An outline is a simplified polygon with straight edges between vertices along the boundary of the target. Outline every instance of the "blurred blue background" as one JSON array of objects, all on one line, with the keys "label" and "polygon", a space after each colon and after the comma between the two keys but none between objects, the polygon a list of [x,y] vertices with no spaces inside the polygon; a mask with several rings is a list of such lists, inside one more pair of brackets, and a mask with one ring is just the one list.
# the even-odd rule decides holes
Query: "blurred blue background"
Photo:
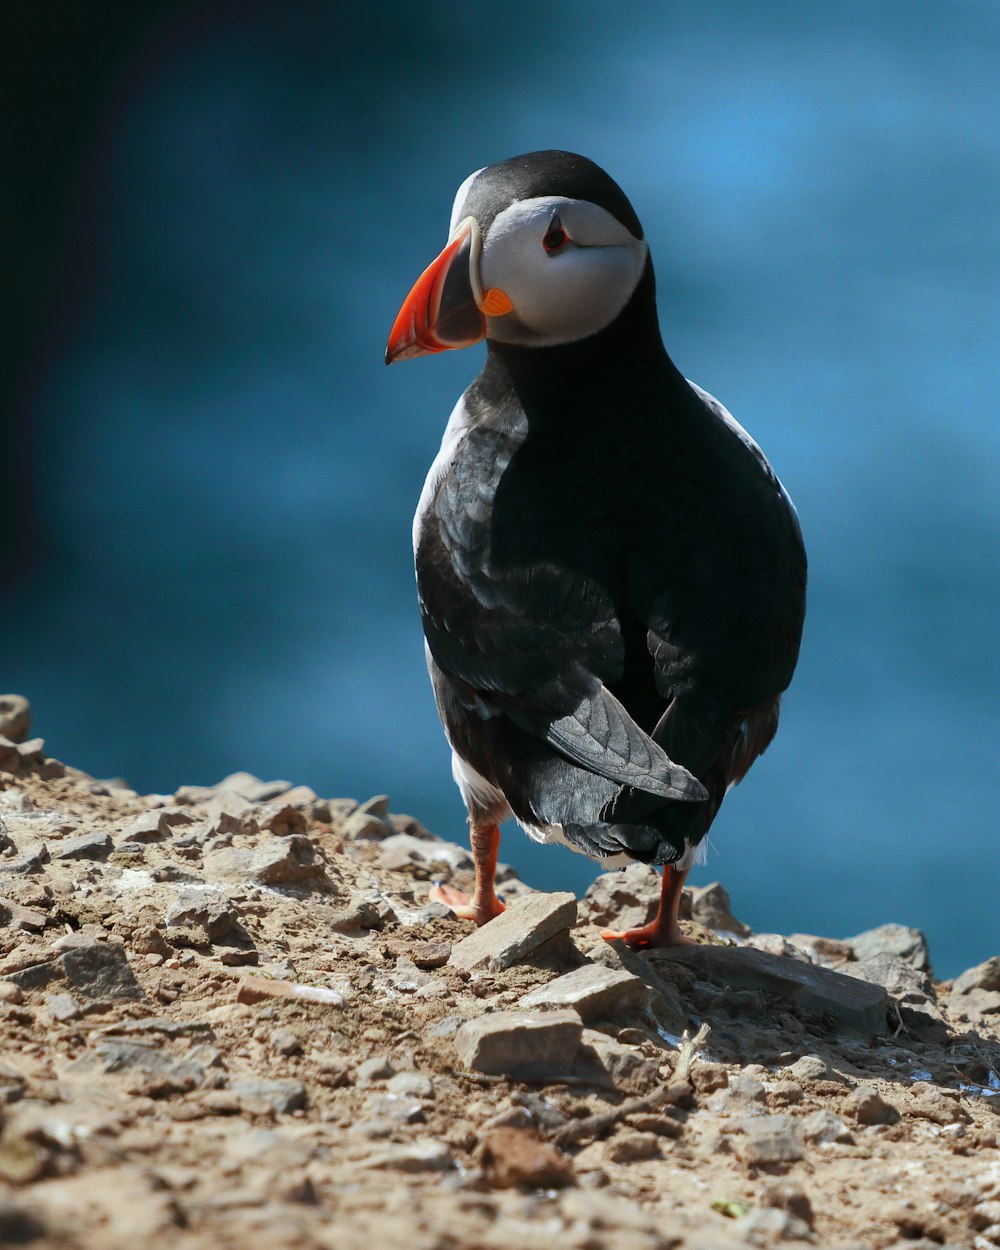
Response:
[{"label": "blurred blue background", "polygon": [[[29,695],[50,753],[100,776],[122,775],[144,792],[213,781],[239,767],[361,799],[380,791],[442,835],[462,841],[466,826],[424,670],[408,541],[412,511],[453,401],[479,368],[482,347],[384,369],[384,339],[404,294],[444,241],[453,192],[473,168],[537,147],[568,147],[603,163],[633,199],[654,252],[664,338],[678,366],[724,401],[764,447],[799,507],[811,559],[810,613],[803,653],[775,744],[720,814],[700,882],[722,877],[740,914],[757,929],[845,935],[891,919],[925,928],[941,975],[1000,950],[997,802],[1000,650],[1000,374],[998,370],[1000,127],[997,81],[1000,11],[991,0],[683,3],[187,4],[39,4],[4,9],[17,105],[7,128],[13,220],[5,245],[12,285],[3,424],[4,575],[0,687]],[[597,868],[566,851],[536,848],[511,825],[501,852],[536,886],[584,889]]]}]

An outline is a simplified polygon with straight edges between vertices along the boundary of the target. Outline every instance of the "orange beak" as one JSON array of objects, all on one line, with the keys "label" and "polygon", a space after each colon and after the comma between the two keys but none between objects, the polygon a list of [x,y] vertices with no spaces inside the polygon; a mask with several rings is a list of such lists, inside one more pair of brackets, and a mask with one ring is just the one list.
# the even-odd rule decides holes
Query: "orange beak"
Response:
[{"label": "orange beak", "polygon": [[442,252],[420,276],[404,302],[392,327],[386,351],[386,364],[423,355],[472,345],[484,338],[486,331],[485,311],[493,312],[488,300],[485,306],[478,276],[479,256],[481,245],[478,224],[470,217],[459,223],[454,236]]}]

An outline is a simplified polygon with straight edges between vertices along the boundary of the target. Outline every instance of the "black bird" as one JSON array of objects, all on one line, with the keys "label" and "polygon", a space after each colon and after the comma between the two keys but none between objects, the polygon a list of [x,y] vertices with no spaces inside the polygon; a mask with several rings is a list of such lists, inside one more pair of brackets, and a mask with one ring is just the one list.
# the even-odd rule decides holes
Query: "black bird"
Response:
[{"label": "black bird", "polygon": [[483,168],[464,180],[455,200],[448,245],[415,285],[392,327],[386,363],[487,340],[486,364],[453,411],[413,523],[416,572],[430,674],[441,720],[453,753],[453,773],[468,808],[477,883],[472,898],[442,887],[438,895],[480,925],[504,910],[493,885],[501,822],[511,815],[538,842],[563,842],[611,868],[635,860],[664,867],[661,907],[651,924],[614,935],[636,948],[683,942],[676,916],[681,886],[728,789],[742,778],[776,733],[779,702],[796,665],[805,610],[806,561],[796,510],[759,448],[718,401],[682,376],[661,344],[650,255],[636,212],[618,185],[593,162],[572,153],[541,150]]}]

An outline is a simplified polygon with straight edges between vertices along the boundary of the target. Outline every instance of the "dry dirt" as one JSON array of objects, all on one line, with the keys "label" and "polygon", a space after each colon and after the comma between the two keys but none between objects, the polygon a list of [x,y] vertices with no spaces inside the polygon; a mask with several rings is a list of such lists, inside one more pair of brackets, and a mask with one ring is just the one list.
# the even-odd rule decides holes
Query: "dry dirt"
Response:
[{"label": "dry dirt", "polygon": [[[502,966],[463,966],[453,951],[470,930],[426,898],[432,879],[468,882],[469,855],[406,817],[390,815],[385,801],[319,800],[309,789],[237,775],[222,786],[147,797],[46,759],[42,743],[0,741],[0,1243],[50,1250],[107,1250],[142,1245],[220,1250],[505,1247],[551,1243],[574,1250],[767,1245],[784,1240],[821,1246],[1000,1247],[1000,965],[989,964],[950,987],[926,979],[913,952],[867,957],[846,943],[738,936],[717,891],[695,896],[690,933],[713,950],[695,960],[630,955],[600,941],[598,924],[609,904],[642,913],[656,892],[644,869],[602,879],[573,924]],[[587,1032],[570,1012],[570,1061],[539,1050],[521,1077],[472,1069],[462,1025],[519,1007],[522,997],[581,967],[585,978],[617,971],[621,994],[583,1008]],[[807,977],[822,966],[854,973],[866,967],[865,980],[834,977],[805,999],[782,992],[780,976]],[[860,1025],[850,987],[877,996],[876,980],[892,990]],[[507,899],[545,907],[546,902],[510,878]],[[513,1049],[499,1068],[525,1062]]]}]

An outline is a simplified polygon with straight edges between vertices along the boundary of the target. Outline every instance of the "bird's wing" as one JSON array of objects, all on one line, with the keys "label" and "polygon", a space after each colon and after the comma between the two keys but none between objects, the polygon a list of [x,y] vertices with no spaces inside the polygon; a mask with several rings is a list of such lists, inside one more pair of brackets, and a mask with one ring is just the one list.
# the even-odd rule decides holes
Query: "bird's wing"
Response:
[{"label": "bird's wing", "polygon": [[530,532],[505,541],[502,528],[525,523],[516,500],[508,500],[500,517],[495,506],[496,485],[505,467],[494,462],[488,443],[478,448],[474,428],[450,461],[423,500],[416,547],[418,589],[425,634],[431,654],[442,673],[458,686],[460,695],[483,716],[502,714],[573,762],[620,785],[678,799],[702,800],[706,794],[699,781],[670,758],[631,718],[605,684],[621,674],[625,651],[612,597],[587,570],[593,554],[575,559],[572,553],[572,518],[566,518],[566,557],[534,558]]},{"label": "bird's wing", "polygon": [[[774,699],[789,683],[797,658],[804,608],[806,569],[804,547],[794,506],[758,446],[719,402],[698,387],[691,387],[714,418],[713,453],[716,470],[710,480],[678,485],[676,491],[692,490],[690,500],[674,499],[668,518],[658,518],[654,507],[646,508],[647,522],[630,555],[628,605],[648,629],[647,639],[661,696],[676,703],[672,713],[676,722],[689,713],[704,731],[735,713],[750,711]],[[656,732],[657,741],[671,741]]]}]

